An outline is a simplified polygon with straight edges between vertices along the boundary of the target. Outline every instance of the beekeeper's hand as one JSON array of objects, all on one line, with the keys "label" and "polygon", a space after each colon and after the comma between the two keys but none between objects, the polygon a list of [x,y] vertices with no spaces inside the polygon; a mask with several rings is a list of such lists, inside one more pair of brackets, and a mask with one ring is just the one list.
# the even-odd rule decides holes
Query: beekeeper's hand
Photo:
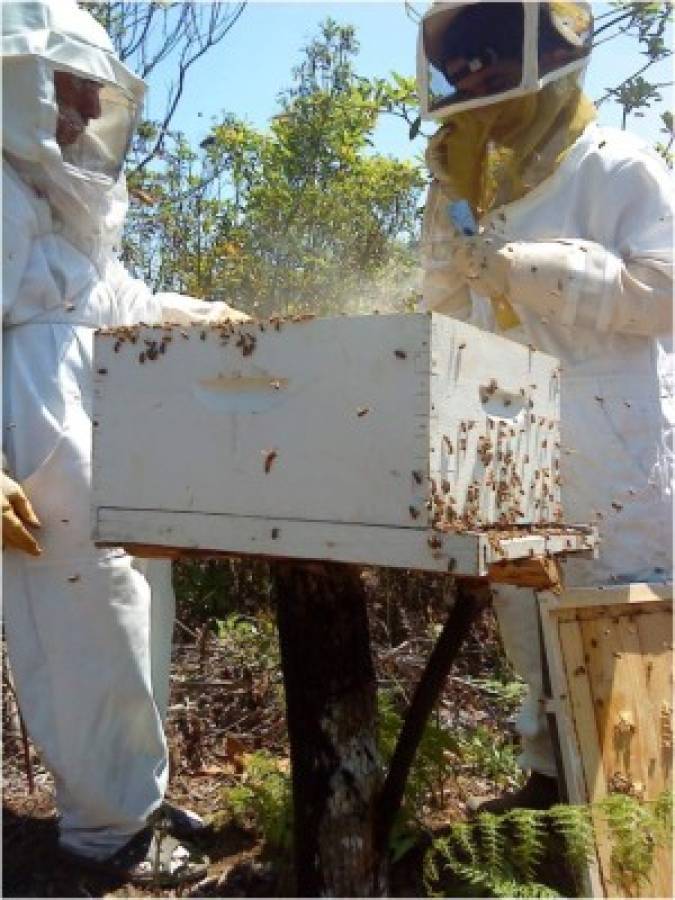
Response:
[{"label": "beekeeper's hand", "polygon": [[250,316],[233,308],[223,301],[207,301],[175,293],[161,293],[156,295],[160,303],[162,311],[162,321],[168,324],[191,325],[209,325],[221,323],[228,320],[234,323],[241,323],[250,321]]},{"label": "beekeeper's hand", "polygon": [[40,555],[43,551],[26,526],[39,527],[40,523],[29,500],[20,485],[4,472],[2,472],[2,544],[22,551],[34,556]]},{"label": "beekeeper's hand", "polygon": [[452,248],[454,270],[464,277],[471,288],[481,295],[492,298],[509,297],[509,278],[513,255],[513,245],[494,235],[479,234],[456,240]]},{"label": "beekeeper's hand", "polygon": [[211,301],[209,305],[213,308],[213,316],[216,318],[211,318],[209,322],[216,323],[226,321],[237,323],[241,323],[251,321],[251,316],[236,309],[221,301]]}]

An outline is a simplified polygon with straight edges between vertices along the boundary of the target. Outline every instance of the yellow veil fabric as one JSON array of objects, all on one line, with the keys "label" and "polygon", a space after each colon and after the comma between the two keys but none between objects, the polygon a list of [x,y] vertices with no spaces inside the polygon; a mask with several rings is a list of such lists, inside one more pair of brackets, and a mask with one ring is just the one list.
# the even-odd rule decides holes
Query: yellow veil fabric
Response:
[{"label": "yellow veil fabric", "polygon": [[[432,138],[427,149],[426,162],[448,200],[467,199],[479,217],[495,208],[523,197],[554,172],[568,151],[586,127],[598,115],[594,105],[582,92],[575,73],[547,85],[539,92],[455,115]],[[497,321],[503,331],[520,323],[507,299],[502,297],[493,299]]]}]

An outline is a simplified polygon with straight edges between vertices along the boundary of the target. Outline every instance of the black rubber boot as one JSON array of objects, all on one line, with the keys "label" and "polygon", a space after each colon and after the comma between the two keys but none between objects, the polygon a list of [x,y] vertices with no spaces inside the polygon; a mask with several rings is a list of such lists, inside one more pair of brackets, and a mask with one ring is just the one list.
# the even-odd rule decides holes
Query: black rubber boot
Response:
[{"label": "black rubber boot", "polygon": [[163,819],[164,827],[169,834],[180,840],[189,840],[205,835],[210,828],[199,815],[191,810],[174,805],[165,799],[159,809],[159,816]]},{"label": "black rubber boot", "polygon": [[208,859],[193,848],[188,847],[169,834],[151,826],[147,826],[119,850],[106,859],[100,860],[80,855],[64,848],[60,850],[62,858],[78,868],[121,881],[145,887],[177,887],[200,880],[206,876]]},{"label": "black rubber boot", "polygon": [[560,801],[557,779],[537,772],[532,772],[525,784],[517,791],[506,793],[498,797],[473,797],[468,800],[467,807],[471,815],[475,816],[485,812],[498,815],[506,813],[513,809],[524,808],[546,810]]}]

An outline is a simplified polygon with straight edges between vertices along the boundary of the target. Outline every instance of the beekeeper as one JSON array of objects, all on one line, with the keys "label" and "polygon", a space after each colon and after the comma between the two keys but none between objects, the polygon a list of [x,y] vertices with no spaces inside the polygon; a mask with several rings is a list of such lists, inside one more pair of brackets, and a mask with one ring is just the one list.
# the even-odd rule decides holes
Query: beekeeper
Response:
[{"label": "beekeeper", "polygon": [[[8,649],[22,714],[44,762],[54,776],[61,846],[83,862],[142,881],[152,875],[146,856],[151,838],[147,817],[161,806],[167,784],[168,758],[163,722],[166,711],[174,603],[169,562],[137,563],[121,550],[97,550],[90,541],[89,513],[93,335],[96,327],[166,321],[187,323],[242,317],[224,303],[210,303],[172,294],[155,294],[128,274],[117,257],[128,201],[122,166],[143,100],[144,84],[120,62],[105,31],[71,0],[41,0],[2,4],[3,109],[3,315],[4,447],[8,469],[3,476],[4,602]],[[161,878],[177,881],[201,875],[179,846],[167,859]],[[200,821],[169,807],[172,830],[185,831]]]},{"label": "beekeeper", "polygon": [[[671,516],[673,396],[672,343],[672,188],[665,167],[642,141],[626,133],[597,126],[595,108],[582,92],[581,79],[591,51],[593,24],[589,4],[580,2],[473,3],[435,3],[421,21],[418,55],[418,83],[423,116],[442,124],[428,144],[427,159],[432,176],[423,227],[424,308],[442,312],[551,354],[562,361],[562,496],[565,521],[598,524],[601,540],[600,559],[569,561],[565,568],[566,584],[578,586],[668,579],[671,571]],[[518,806],[545,808],[557,799],[556,769],[542,704],[541,653],[535,599],[532,591],[496,586],[494,605],[506,651],[530,690],[515,724],[522,738],[521,766],[531,774],[521,791],[481,804],[478,809],[499,812]],[[479,233],[472,237],[453,225],[450,204],[467,199],[478,219]]]}]

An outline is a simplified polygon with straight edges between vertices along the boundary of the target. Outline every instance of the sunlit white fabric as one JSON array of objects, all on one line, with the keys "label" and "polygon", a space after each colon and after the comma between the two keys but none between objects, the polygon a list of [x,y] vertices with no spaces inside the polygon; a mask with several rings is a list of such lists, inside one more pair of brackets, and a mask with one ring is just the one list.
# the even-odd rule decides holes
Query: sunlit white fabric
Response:
[{"label": "sunlit white fabric", "polygon": [[[673,196],[671,179],[662,163],[643,142],[628,134],[591,124],[573,146],[554,174],[523,198],[490,212],[481,222],[485,234],[513,247],[513,260],[508,271],[508,295],[521,324],[506,335],[561,359],[562,504],[566,521],[595,524],[601,540],[599,560],[568,560],[564,569],[569,586],[595,586],[620,581],[668,581],[672,572],[672,514],[675,413],[672,343],[672,282]],[[439,199],[431,193],[423,257],[425,261],[424,307],[459,317],[491,332],[497,329],[490,299],[473,291],[453,266],[453,243],[460,239],[436,208]],[[548,773],[554,763],[547,757],[544,717],[531,714],[540,708],[540,687],[528,674],[541,668],[539,641],[517,639],[524,620],[534,612],[533,592],[497,588],[495,603],[507,652],[531,685],[529,705],[520,718],[524,764]]]},{"label": "sunlit white fabric", "polygon": [[[97,550],[90,539],[90,507],[93,370],[93,337],[96,327],[161,321],[204,322],[237,315],[229,306],[170,294],[153,294],[144,283],[132,278],[118,259],[117,248],[128,203],[124,177],[92,171],[92,154],[64,161],[55,140],[54,63],[109,84],[117,83],[140,99],[143,85],[116,60],[107,37],[91,17],[68,1],[3,4],[3,117],[3,444],[11,471],[37,501],[43,555],[37,559],[10,549],[4,553],[3,598],[8,648],[22,714],[45,763],[54,775],[61,845],[100,859],[114,852],[139,830],[163,798],[168,776],[168,754],[162,723],[166,708],[174,603],[169,562],[137,562],[120,550]],[[121,148],[128,138],[126,123],[117,137],[108,134],[104,143]]]},{"label": "sunlit white fabric", "polygon": [[[103,260],[119,244],[126,211],[126,192],[123,186],[121,202],[119,176],[131,135],[141,108],[145,90],[144,83],[120,62],[104,29],[72,0],[37,0],[33,2],[3,3],[1,48],[3,72],[2,84],[3,154],[24,181],[31,184],[47,198],[57,221],[55,226],[94,261]],[[101,117],[91,120],[78,141],[72,146],[62,148],[56,141],[58,114],[54,77],[61,70],[101,85]]]}]

